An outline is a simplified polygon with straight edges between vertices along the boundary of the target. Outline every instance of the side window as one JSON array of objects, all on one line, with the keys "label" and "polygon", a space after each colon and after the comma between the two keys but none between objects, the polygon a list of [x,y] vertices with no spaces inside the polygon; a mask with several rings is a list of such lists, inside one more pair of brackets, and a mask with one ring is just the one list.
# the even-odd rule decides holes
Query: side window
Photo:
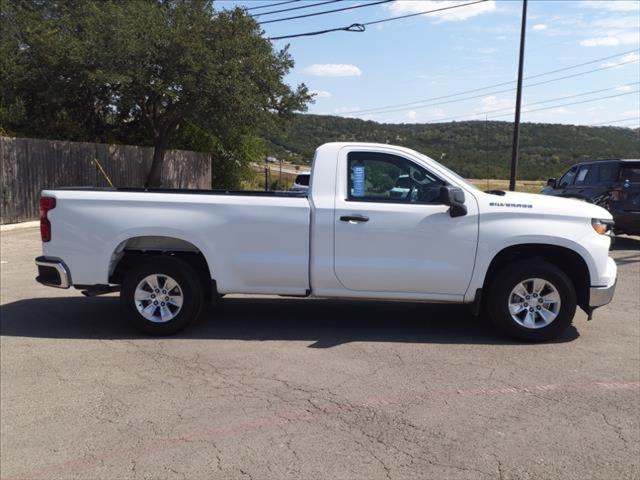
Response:
[{"label": "side window", "polygon": [[640,183],[640,165],[634,165],[623,166],[620,171],[620,180],[626,183]]},{"label": "side window", "polygon": [[577,167],[573,167],[563,175],[558,183],[558,187],[560,188],[564,188],[569,186],[574,183],[573,182],[574,179],[577,171]]},{"label": "side window", "polygon": [[589,184],[588,180],[591,175],[589,175],[592,169],[592,165],[587,165],[579,168],[574,182],[576,186],[580,186]]},{"label": "side window", "polygon": [[407,159],[395,155],[373,152],[349,152],[348,157],[348,200],[353,201],[416,203],[437,203],[440,196],[440,187],[446,183],[420,166]]},{"label": "side window", "polygon": [[615,182],[618,171],[618,165],[610,163],[604,163],[599,166],[598,183],[605,184],[609,184]]}]

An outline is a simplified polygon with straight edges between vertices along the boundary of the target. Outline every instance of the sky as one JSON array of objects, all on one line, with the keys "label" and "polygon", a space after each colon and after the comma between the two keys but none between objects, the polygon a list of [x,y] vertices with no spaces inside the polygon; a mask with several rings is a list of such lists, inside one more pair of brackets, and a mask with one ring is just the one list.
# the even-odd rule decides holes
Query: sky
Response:
[{"label": "sky", "polygon": [[[365,32],[334,32],[321,35],[272,41],[279,50],[287,45],[296,65],[285,80],[293,86],[304,82],[316,95],[308,113],[336,115],[392,123],[425,123],[483,119],[513,121],[522,7],[521,0],[489,0],[440,12],[366,26]],[[530,0],[528,4],[525,53],[522,121],[588,125],[609,125],[638,128],[640,119],[640,0],[583,1],[579,0]],[[395,0],[386,3],[305,18],[262,24],[266,37],[274,37],[341,27],[467,3],[472,1]],[[376,2],[341,0],[313,7],[308,6],[325,0],[299,0],[271,7],[266,7],[286,0],[216,0],[215,9],[245,6],[260,22]],[[273,10],[304,7],[290,11],[267,14]]]}]

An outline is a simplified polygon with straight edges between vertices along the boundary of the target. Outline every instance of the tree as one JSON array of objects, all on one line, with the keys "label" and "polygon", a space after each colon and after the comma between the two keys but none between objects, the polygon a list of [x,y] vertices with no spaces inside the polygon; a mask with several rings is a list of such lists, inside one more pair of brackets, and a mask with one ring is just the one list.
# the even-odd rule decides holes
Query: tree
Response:
[{"label": "tree", "polygon": [[[268,154],[300,164],[310,164],[315,148],[323,143],[334,141],[357,141],[381,143],[389,142],[411,148],[424,153],[439,161],[467,178],[508,178],[509,173],[512,124],[508,122],[485,121],[474,121],[420,124],[385,124],[353,118],[321,115],[304,114],[295,116],[288,128],[262,132]],[[638,129],[614,127],[523,123],[521,127],[521,159],[519,169],[519,178],[525,180],[546,179],[563,174],[569,166],[579,161],[608,158],[637,158],[640,150],[640,137]]]},{"label": "tree", "polygon": [[[188,129],[205,132],[227,154],[237,148],[243,148],[256,129],[264,128],[305,108],[312,97],[303,83],[294,90],[284,83],[284,77],[294,65],[287,48],[276,52],[264,37],[257,23],[241,9],[214,12],[212,0],[177,0],[50,2],[33,0],[2,4],[2,22],[13,25],[2,37],[8,59],[3,62],[0,122],[9,130],[30,128],[24,124],[35,120],[49,136],[60,132],[62,138],[106,141],[135,139],[154,146],[154,156],[146,184],[151,187],[160,186],[162,164],[167,149],[194,135]],[[14,72],[16,76],[5,88],[4,83]]]}]

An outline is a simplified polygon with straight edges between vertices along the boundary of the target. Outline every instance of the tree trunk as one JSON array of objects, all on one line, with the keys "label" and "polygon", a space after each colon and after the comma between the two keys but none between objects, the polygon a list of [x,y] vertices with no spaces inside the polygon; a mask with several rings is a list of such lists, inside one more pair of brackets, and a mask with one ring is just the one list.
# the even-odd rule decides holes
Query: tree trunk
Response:
[{"label": "tree trunk", "polygon": [[167,149],[167,141],[163,138],[157,138],[154,142],[154,152],[152,164],[145,184],[145,188],[157,188],[162,186],[162,168],[163,162]]},{"label": "tree trunk", "polygon": [[210,186],[212,190],[215,189],[215,167],[214,169],[215,163],[215,154],[212,152],[210,155],[211,162],[210,163],[211,182]]}]

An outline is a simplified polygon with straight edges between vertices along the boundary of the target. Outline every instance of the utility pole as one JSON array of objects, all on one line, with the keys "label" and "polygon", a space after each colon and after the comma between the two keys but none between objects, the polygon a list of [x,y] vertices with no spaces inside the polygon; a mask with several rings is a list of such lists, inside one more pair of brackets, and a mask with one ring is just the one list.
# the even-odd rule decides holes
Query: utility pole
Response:
[{"label": "utility pole", "polygon": [[520,44],[517,87],[515,115],[512,152],[509,190],[515,191],[516,182],[519,144],[520,117],[521,109],[522,86],[525,42],[527,7],[527,0],[523,0],[522,19],[521,27]]},{"label": "utility pole", "polygon": [[485,152],[486,168],[487,168],[486,172],[487,184],[487,190],[489,190],[490,189],[489,180],[491,177],[489,170],[490,170],[489,159],[489,155],[488,151],[489,147],[488,130],[488,118],[485,114],[485,126],[484,130],[485,136]]},{"label": "utility pole", "polygon": [[267,191],[268,191],[268,170],[269,172],[268,165],[268,157],[265,157],[265,161],[264,174],[265,175],[264,182],[264,190]]}]

